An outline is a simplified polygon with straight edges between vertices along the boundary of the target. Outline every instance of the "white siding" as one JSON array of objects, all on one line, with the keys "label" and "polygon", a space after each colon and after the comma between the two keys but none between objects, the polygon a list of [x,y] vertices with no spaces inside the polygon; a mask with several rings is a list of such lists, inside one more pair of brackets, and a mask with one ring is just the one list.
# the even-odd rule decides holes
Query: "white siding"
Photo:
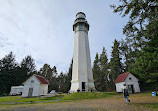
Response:
[{"label": "white siding", "polygon": [[[128,74],[128,75],[125,80],[126,85],[133,85],[134,91],[135,92],[140,92],[140,87],[139,86],[138,79],[134,76],[132,74]],[[130,78],[132,79],[129,79]]]},{"label": "white siding", "polygon": [[[40,83],[37,79],[37,78],[33,76],[31,77],[26,81],[24,83],[24,87],[22,95],[22,97],[28,97],[29,89],[32,88],[33,88],[33,91],[32,96],[39,96],[39,93]],[[35,82],[31,83],[31,81],[32,80]]]},{"label": "white siding", "polygon": [[84,31],[79,31],[75,33],[74,42],[74,48],[73,63],[72,76],[71,87],[70,92],[77,92],[77,91],[79,88],[81,92],[82,90],[82,82],[85,82],[85,91],[87,91],[91,89],[95,90],[94,84],[92,71],[91,66],[90,51],[89,47],[88,34]]},{"label": "white siding", "polygon": [[46,95],[48,92],[48,84],[41,84],[40,86],[40,90],[39,95]]},{"label": "white siding", "polygon": [[122,92],[123,84],[125,84],[125,82],[121,82],[119,83],[115,83],[116,87],[116,92]]}]

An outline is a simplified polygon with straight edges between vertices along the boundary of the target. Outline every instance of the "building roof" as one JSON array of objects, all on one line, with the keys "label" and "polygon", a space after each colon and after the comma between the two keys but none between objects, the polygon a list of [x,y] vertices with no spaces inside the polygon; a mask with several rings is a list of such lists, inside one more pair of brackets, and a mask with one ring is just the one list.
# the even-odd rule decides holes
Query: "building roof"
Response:
[{"label": "building roof", "polygon": [[49,83],[44,77],[37,75],[34,74],[34,76],[38,79],[41,84],[49,84]]},{"label": "building roof", "polygon": [[49,86],[49,82],[43,77],[35,74],[30,77],[24,82],[21,84],[24,84],[28,79],[29,81],[29,78],[31,78],[33,76],[42,84],[48,84]]},{"label": "building roof", "polygon": [[123,82],[126,78],[128,75],[129,74],[131,73],[129,72],[125,72],[127,73],[120,74],[116,79],[114,82],[115,83]]}]

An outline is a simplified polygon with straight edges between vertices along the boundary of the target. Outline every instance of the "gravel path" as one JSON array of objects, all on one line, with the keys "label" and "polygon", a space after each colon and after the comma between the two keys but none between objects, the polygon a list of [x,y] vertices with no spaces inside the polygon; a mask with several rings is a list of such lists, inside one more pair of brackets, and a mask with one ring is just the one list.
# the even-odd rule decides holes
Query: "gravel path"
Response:
[{"label": "gravel path", "polygon": [[130,97],[130,98],[132,102],[128,105],[126,103],[124,99],[125,98],[119,97],[121,96],[117,96],[114,98],[97,99],[89,100],[76,101],[70,102],[61,102],[57,103],[41,104],[43,103],[38,104],[34,104],[26,106],[19,106],[15,108],[13,108],[7,111],[155,111],[153,110],[145,107],[141,107],[135,104],[152,103],[158,103],[158,98],[150,97],[145,97],[147,98],[141,97]]}]

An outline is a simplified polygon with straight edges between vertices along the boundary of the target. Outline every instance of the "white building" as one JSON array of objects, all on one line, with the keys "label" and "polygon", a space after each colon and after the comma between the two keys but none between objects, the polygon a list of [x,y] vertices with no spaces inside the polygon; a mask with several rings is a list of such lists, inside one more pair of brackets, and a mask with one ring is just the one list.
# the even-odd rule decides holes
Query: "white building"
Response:
[{"label": "white building", "polygon": [[88,33],[89,29],[89,25],[86,19],[86,15],[82,12],[80,12],[76,14],[76,20],[75,20],[73,25],[74,37],[74,47],[73,62],[72,73],[72,77],[70,93],[77,92],[77,90],[84,91],[88,91],[95,90],[94,82],[93,77],[91,65],[90,51],[89,46]]},{"label": "white building", "polygon": [[126,73],[122,74],[121,74],[118,76],[114,82],[116,86],[116,92],[122,92],[123,85],[126,84],[126,85],[128,89],[129,93],[133,93],[140,92],[140,89],[138,81],[139,81],[136,77],[129,72]]},{"label": "white building", "polygon": [[23,90],[22,97],[33,97],[37,96],[46,95],[48,92],[48,87],[49,83],[44,77],[37,75],[32,75],[31,77],[26,80],[23,84],[24,84],[24,89]]},{"label": "white building", "polygon": [[25,86],[12,86],[11,88],[10,95],[18,95],[22,94],[23,90],[23,87]]}]

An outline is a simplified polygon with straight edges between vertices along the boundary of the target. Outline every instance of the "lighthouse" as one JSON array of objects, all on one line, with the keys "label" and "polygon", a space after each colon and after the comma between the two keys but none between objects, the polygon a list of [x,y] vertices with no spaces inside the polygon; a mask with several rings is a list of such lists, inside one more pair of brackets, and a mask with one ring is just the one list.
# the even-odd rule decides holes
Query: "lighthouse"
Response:
[{"label": "lighthouse", "polygon": [[89,29],[89,25],[86,19],[86,15],[82,12],[80,12],[76,14],[76,18],[73,25],[74,37],[74,48],[73,59],[72,74],[71,87],[69,92],[72,93],[79,91],[83,92],[94,91],[95,89],[93,77],[91,65],[90,50],[89,46],[88,33]]}]

